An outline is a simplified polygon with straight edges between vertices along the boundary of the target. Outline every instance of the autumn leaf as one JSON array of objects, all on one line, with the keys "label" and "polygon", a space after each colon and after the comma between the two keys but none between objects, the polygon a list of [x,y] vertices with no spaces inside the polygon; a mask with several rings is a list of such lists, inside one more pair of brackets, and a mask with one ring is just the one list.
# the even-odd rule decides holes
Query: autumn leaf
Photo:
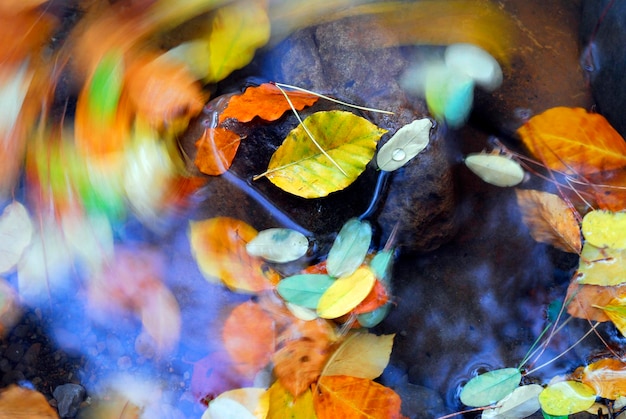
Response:
[{"label": "autumn leaf", "polygon": [[386,290],[384,285],[377,279],[374,286],[370,292],[364,300],[352,310],[352,314],[353,313],[358,315],[374,311],[384,305],[389,301],[389,297]]},{"label": "autumn leaf", "polygon": [[589,183],[576,188],[582,192],[588,192],[595,198],[597,208],[615,212],[621,211],[626,209],[626,170],[622,169],[600,172],[587,176]]},{"label": "autumn leaf", "polygon": [[248,253],[254,256],[259,256],[269,261],[280,263],[285,263],[294,261],[305,255],[309,248],[309,241],[305,235],[298,231],[285,228],[271,228],[262,231],[251,241],[245,246]]},{"label": "autumn leaf", "polygon": [[225,322],[222,333],[222,338],[225,348],[233,360],[236,369],[247,378],[251,378],[269,363],[275,348],[275,332],[273,319],[256,303],[249,301],[235,307]]},{"label": "autumn leaf", "polygon": [[219,127],[214,128],[207,128],[200,139],[196,141],[197,153],[195,159],[195,164],[203,174],[215,176],[220,175],[227,171],[230,167],[238,149],[241,139],[239,135],[230,130]]},{"label": "autumn leaf", "polygon": [[469,154],[464,160],[465,165],[475,174],[480,177],[483,181],[496,186],[504,187],[508,187],[517,185],[523,181],[525,174],[519,163],[505,156],[500,155],[497,153],[477,153]]},{"label": "autumn leaf", "polygon": [[281,117],[285,112],[291,109],[289,103],[285,97],[286,94],[296,110],[301,110],[308,106],[313,105],[320,97],[306,92],[283,90],[279,89],[275,84],[269,83],[265,83],[255,87],[248,87],[243,94],[233,96],[229,101],[227,106],[218,118],[220,123],[229,118],[233,118],[240,122],[251,122],[256,116],[267,121],[274,121]]},{"label": "autumn leaf", "polygon": [[269,407],[267,419],[317,419],[314,409],[312,391],[308,389],[296,398],[282,385],[280,381],[276,381],[267,391],[267,396],[269,399]]},{"label": "autumn leaf", "polygon": [[390,419],[401,418],[401,401],[399,396],[392,390],[368,379],[346,376],[325,376],[320,378],[314,391],[314,406],[318,419],[336,419],[339,412],[342,418],[351,419],[374,418],[386,418]]},{"label": "autumn leaf", "polygon": [[626,333],[626,298],[622,297],[612,299],[606,306],[594,305],[595,309],[596,308],[603,310],[604,312],[622,334]]},{"label": "autumn leaf", "polygon": [[379,150],[376,156],[376,161],[377,165],[381,170],[390,171],[394,171],[408,163],[414,157],[426,148],[430,140],[430,131],[432,127],[431,119],[423,118],[414,121],[400,128]]},{"label": "autumn leaf", "polygon": [[296,304],[300,306],[312,309],[317,309],[319,300],[324,293],[335,281],[332,277],[322,274],[298,274],[282,279],[278,284],[276,288],[277,292],[286,302]]},{"label": "autumn leaf", "polygon": [[307,118],[287,136],[283,143],[272,156],[266,172],[256,177],[264,176],[281,189],[298,196],[306,198],[318,198],[343,189],[350,185],[364,170],[374,155],[377,142],[386,131],[377,127],[365,119],[345,111],[325,111],[315,113]]},{"label": "autumn leaf", "polygon": [[388,364],[392,348],[395,335],[383,335],[379,336],[369,333],[357,332],[348,336],[331,356],[322,373],[323,376],[342,375],[370,379],[374,379],[380,376]]},{"label": "autumn leaf", "polygon": [[244,246],[258,234],[255,229],[242,221],[226,217],[218,217],[200,221],[191,221],[189,232],[190,241],[194,256],[205,278],[210,282],[223,281],[229,288],[242,292],[249,292],[253,293],[272,288],[279,280],[278,274],[273,270],[265,265],[262,259],[249,255]]},{"label": "autumn leaf", "polygon": [[565,416],[584,411],[593,405],[596,399],[596,395],[592,387],[576,381],[561,381],[556,383],[551,384],[542,391],[539,396],[539,400],[542,410],[547,413],[554,416]]},{"label": "autumn leaf", "polygon": [[11,329],[17,324],[20,319],[22,314],[22,310],[20,306],[18,295],[10,284],[4,279],[0,277],[0,339],[4,339]]},{"label": "autumn leaf", "polygon": [[483,411],[481,419],[496,419],[519,418],[525,418],[530,416],[540,409],[538,397],[544,388],[538,384],[530,384],[518,387],[512,392],[497,403],[497,406]]},{"label": "autumn leaf", "polygon": [[359,268],[349,276],[339,278],[324,292],[319,301],[317,309],[318,314],[321,318],[332,319],[345,315],[353,309],[366,298],[372,289],[376,280],[375,276],[369,267],[364,266]]},{"label": "autumn leaf", "polygon": [[33,234],[33,226],[28,212],[22,204],[16,201],[14,201],[5,207],[0,217],[0,273],[5,273],[15,268],[21,258],[24,251],[31,241]]},{"label": "autumn leaf", "polygon": [[319,376],[330,354],[330,347],[332,343],[332,330],[326,321],[319,319],[307,322],[301,321],[294,322],[291,327],[280,335],[279,339],[285,342],[280,349],[271,357],[274,364],[274,372],[283,386],[295,397],[301,396]]},{"label": "autumn leaf", "polygon": [[533,117],[517,131],[523,142],[532,154],[550,169],[561,171],[570,174],[580,174],[584,175],[596,172],[614,170],[626,166],[626,144],[621,136],[608,122],[602,115],[590,113],[581,108],[555,107]]},{"label": "autumn leaf", "polygon": [[[269,407],[269,401],[267,397],[264,397],[266,390],[262,388],[247,387],[230,390],[223,393],[210,402],[207,410],[203,415],[201,419],[212,419],[235,418],[266,419]],[[240,410],[241,415],[234,415]]]},{"label": "autumn leaf", "polygon": [[522,377],[520,371],[516,368],[503,368],[490,371],[477,375],[467,382],[460,393],[460,399],[462,403],[468,406],[476,407],[487,406],[500,400],[512,392],[520,383]]},{"label": "autumn leaf", "polygon": [[614,358],[605,358],[590,364],[582,369],[581,374],[580,381],[585,384],[593,388],[599,397],[615,400],[621,396],[626,395],[626,363]]},{"label": "autumn leaf", "polygon": [[624,275],[626,268],[626,249],[616,249],[610,248],[600,249],[587,242],[586,242],[583,247],[575,281],[579,284],[584,284],[610,286],[617,285],[626,282]]},{"label": "autumn leaf", "polygon": [[610,320],[606,313],[600,307],[606,306],[614,299],[621,296],[626,296],[626,284],[615,286],[604,286],[580,284],[574,280],[569,285],[565,301],[567,302],[567,311],[571,316],[594,321],[605,322]]},{"label": "autumn leaf", "polygon": [[582,230],[586,241],[592,245],[598,248],[626,249],[626,213],[614,213],[606,211],[591,211],[584,216],[582,223]]},{"label": "autumn leaf", "polygon": [[524,190],[516,189],[517,202],[522,213],[524,223],[529,227],[532,237],[537,241],[550,244],[563,251],[573,253],[581,253],[581,241],[579,225],[571,208],[558,196],[550,193],[534,190]]},{"label": "autumn leaf", "polygon": [[331,276],[339,277],[351,275],[363,262],[371,243],[372,235],[372,228],[369,222],[360,220],[356,218],[352,218],[345,223],[337,235],[329,252],[326,263],[326,268]]},{"label": "autumn leaf", "polygon": [[20,387],[13,384],[4,389],[0,393],[0,418],[31,418],[36,419],[55,418],[59,417],[55,410],[49,404],[43,394],[36,391]]}]

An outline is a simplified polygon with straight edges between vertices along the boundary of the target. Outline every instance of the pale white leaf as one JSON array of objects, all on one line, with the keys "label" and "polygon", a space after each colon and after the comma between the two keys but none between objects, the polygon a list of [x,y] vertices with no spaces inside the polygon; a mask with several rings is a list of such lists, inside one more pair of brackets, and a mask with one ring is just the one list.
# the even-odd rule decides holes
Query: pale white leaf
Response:
[{"label": "pale white leaf", "polygon": [[540,409],[539,399],[538,398],[544,387],[537,384],[530,385],[522,386],[518,387],[511,393],[498,402],[496,407],[485,410],[482,414],[482,419],[522,419],[531,415]]},{"label": "pale white leaf", "polygon": [[476,45],[460,43],[448,46],[444,54],[444,60],[447,66],[456,73],[463,74],[473,79],[476,84],[488,91],[492,91],[501,85],[503,78],[502,70],[498,62],[486,51]]},{"label": "pale white leaf", "polygon": [[296,317],[301,320],[306,321],[310,321],[315,319],[318,317],[316,311],[308,308],[297,305],[292,303],[286,302],[286,306],[289,311]]},{"label": "pale white leaf", "polygon": [[240,403],[229,398],[220,398],[218,397],[210,403],[208,408],[203,415],[201,419],[258,419],[247,408]]},{"label": "pale white leaf", "polygon": [[523,170],[519,163],[504,156],[494,154],[477,153],[468,155],[465,159],[465,163],[467,167],[484,181],[495,186],[506,187],[514,186],[522,182],[525,175]]},{"label": "pale white leaf", "polygon": [[412,122],[400,128],[380,149],[377,154],[376,161],[379,168],[386,171],[393,171],[403,166],[414,157],[427,147],[429,142],[432,125],[431,119],[423,118]]},{"label": "pale white leaf", "polygon": [[14,201],[5,208],[0,218],[0,274],[5,273],[13,269],[20,260],[25,249],[31,242],[33,231],[32,223],[29,215],[26,209],[21,203]]},{"label": "pale white leaf", "polygon": [[269,261],[280,263],[284,263],[293,261],[305,255],[309,247],[309,241],[303,234],[297,231],[285,228],[271,228],[259,232],[256,237],[246,244],[246,249],[249,255],[261,257]]}]

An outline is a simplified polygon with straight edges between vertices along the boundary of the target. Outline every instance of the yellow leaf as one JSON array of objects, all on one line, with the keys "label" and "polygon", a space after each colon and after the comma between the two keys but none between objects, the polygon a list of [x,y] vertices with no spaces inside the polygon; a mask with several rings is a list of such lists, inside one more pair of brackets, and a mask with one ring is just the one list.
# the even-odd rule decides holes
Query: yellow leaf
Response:
[{"label": "yellow leaf", "polygon": [[242,221],[226,217],[216,217],[204,221],[190,222],[190,228],[189,233],[192,250],[200,269],[208,281],[213,282],[221,280],[230,288],[242,292],[249,292],[253,293],[272,288],[279,280],[278,274],[273,270],[265,265],[262,259],[248,255],[245,245],[257,235],[257,230]]},{"label": "yellow leaf", "polygon": [[370,333],[362,333],[358,332],[349,336],[333,354],[322,372],[322,376],[343,375],[370,379],[374,379],[381,375],[388,363],[392,348],[395,334],[378,336]]},{"label": "yellow leaf", "polygon": [[581,252],[581,256],[576,278],[578,284],[583,284],[607,286],[617,285],[626,282],[626,278],[623,273],[626,272],[626,250],[609,248],[604,249],[600,249],[588,243],[585,243]]},{"label": "yellow leaf", "polygon": [[601,171],[613,170],[626,166],[626,143],[619,133],[612,127],[604,117],[598,114],[588,113],[585,109],[579,108],[555,107],[533,117],[517,131],[523,142],[532,154],[542,161],[548,168],[572,174],[588,174]]},{"label": "yellow leaf", "polygon": [[375,152],[377,142],[386,131],[377,127],[366,119],[345,111],[326,111],[315,113],[307,118],[289,134],[283,143],[276,151],[269,162],[268,169],[264,174],[272,183],[284,190],[295,195],[306,198],[324,197],[330,193],[344,189],[354,181],[365,169]]},{"label": "yellow leaf", "polygon": [[594,389],[598,396],[612,400],[615,400],[621,396],[626,396],[626,364],[618,359],[606,358],[588,365],[582,370],[581,381]]},{"label": "yellow leaf", "polygon": [[212,28],[207,40],[205,53],[208,59],[208,67],[203,77],[206,83],[212,83],[222,80],[233,71],[243,67],[251,61],[257,48],[266,44],[270,35],[270,23],[265,8],[259,1],[240,1],[218,9],[213,19]]},{"label": "yellow leaf", "polygon": [[267,396],[269,400],[269,410],[267,415],[267,419],[316,419],[313,403],[313,397],[310,389],[295,398],[292,395],[278,380],[267,390]]},{"label": "yellow leaf", "polygon": [[587,385],[576,381],[562,381],[548,386],[539,394],[539,400],[543,411],[553,416],[565,416],[583,411],[589,408],[595,401],[596,395],[593,389]]},{"label": "yellow leaf", "polygon": [[524,223],[529,227],[532,237],[537,241],[550,244],[563,251],[573,253],[581,253],[581,239],[579,226],[573,211],[559,196],[546,192],[534,190],[524,190],[516,189],[517,202],[522,213]]},{"label": "yellow leaf", "polygon": [[622,334],[626,333],[626,298],[618,297],[610,301],[607,305],[603,306],[599,305],[595,305],[596,308],[602,309],[609,319],[613,322],[616,327]]},{"label": "yellow leaf", "polygon": [[582,223],[582,228],[583,234],[587,242],[599,248],[609,247],[615,249],[626,249],[626,212],[621,212],[615,213],[607,211],[591,211],[584,216]]},{"label": "yellow leaf", "polygon": [[357,306],[361,302],[365,299],[372,289],[375,283],[376,279],[374,274],[369,267],[364,266],[359,268],[349,276],[337,279],[334,284],[329,287],[321,297],[319,301],[317,310],[318,314],[321,318],[332,319],[345,315]]}]

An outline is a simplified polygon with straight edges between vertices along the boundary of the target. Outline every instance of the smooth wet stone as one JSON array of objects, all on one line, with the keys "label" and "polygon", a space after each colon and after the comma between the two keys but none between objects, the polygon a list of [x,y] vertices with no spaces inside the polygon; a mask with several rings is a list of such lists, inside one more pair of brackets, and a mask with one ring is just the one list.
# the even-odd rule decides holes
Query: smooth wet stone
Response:
[{"label": "smooth wet stone", "polygon": [[602,0],[583,0],[582,17],[580,32],[582,47],[580,62],[589,82],[598,112],[605,116],[622,136],[626,136],[626,115],[624,111],[626,107],[626,81],[624,77],[624,70],[626,66],[626,53],[623,46],[626,41],[626,3],[618,1]]},{"label": "smooth wet stone", "polygon": [[57,403],[57,407],[61,418],[71,418],[75,417],[81,404],[85,397],[86,392],[84,388],[77,384],[70,384],[61,385],[55,388],[53,395]]}]

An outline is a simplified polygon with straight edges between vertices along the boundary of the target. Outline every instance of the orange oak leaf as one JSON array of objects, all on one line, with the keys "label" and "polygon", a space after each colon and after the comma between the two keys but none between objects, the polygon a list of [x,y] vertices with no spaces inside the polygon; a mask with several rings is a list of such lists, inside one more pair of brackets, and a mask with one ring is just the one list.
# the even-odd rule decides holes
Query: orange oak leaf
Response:
[{"label": "orange oak leaf", "polygon": [[593,388],[598,396],[612,400],[615,400],[621,396],[626,395],[626,364],[618,359],[606,358],[595,362],[586,366],[581,372],[580,381],[588,385]]},{"label": "orange oak leaf", "polygon": [[314,392],[314,405],[318,419],[334,419],[338,418],[351,419],[382,418],[402,418],[400,397],[392,390],[368,379],[345,376],[325,376],[320,378]]},{"label": "orange oak leaf", "polygon": [[222,339],[226,350],[233,360],[235,369],[247,378],[252,378],[263,368],[268,364],[275,349],[275,331],[273,319],[256,303],[249,301],[235,307],[225,322],[222,333]]},{"label": "orange oak leaf", "polygon": [[371,291],[365,299],[358,305],[352,311],[353,314],[358,314],[367,313],[375,310],[385,304],[389,301],[389,297],[387,293],[386,289],[382,283],[377,279]]},{"label": "orange oak leaf", "polygon": [[590,113],[581,108],[555,107],[533,117],[529,121],[519,128],[517,132],[526,146],[533,155],[542,161],[546,167],[571,174],[588,174],[600,171],[613,170],[626,166],[626,144],[621,136],[608,122],[604,117],[598,114]]},{"label": "orange oak leaf", "polygon": [[581,239],[580,227],[572,209],[557,195],[537,190],[524,190],[516,189],[517,201],[521,211],[524,223],[529,227],[531,236],[537,241],[550,244],[563,251],[573,253],[580,253],[582,244]]},{"label": "orange oak leaf", "polygon": [[197,151],[195,163],[202,173],[215,176],[220,175],[227,171],[230,167],[238,149],[241,139],[239,135],[225,128],[217,127],[215,128],[207,128],[200,139],[196,143]]},{"label": "orange oak leaf", "polygon": [[[289,104],[280,89],[275,85],[271,83],[265,83],[255,87],[249,87],[243,94],[234,96],[230,100],[226,108],[222,113],[219,118],[220,123],[229,118],[233,118],[241,122],[249,122],[257,116],[266,121],[273,121],[279,118],[287,111],[291,109]],[[304,92],[285,91],[296,110],[302,110],[304,107],[313,105],[318,100],[318,96]]]},{"label": "orange oak leaf", "polygon": [[255,293],[263,290],[272,289],[280,278],[277,272],[267,266],[261,258],[250,256],[244,246],[258,234],[254,228],[242,221],[228,217],[216,217],[207,220],[190,222],[190,241],[194,256],[202,273],[209,282],[216,282],[221,281],[231,289],[241,292]]}]

